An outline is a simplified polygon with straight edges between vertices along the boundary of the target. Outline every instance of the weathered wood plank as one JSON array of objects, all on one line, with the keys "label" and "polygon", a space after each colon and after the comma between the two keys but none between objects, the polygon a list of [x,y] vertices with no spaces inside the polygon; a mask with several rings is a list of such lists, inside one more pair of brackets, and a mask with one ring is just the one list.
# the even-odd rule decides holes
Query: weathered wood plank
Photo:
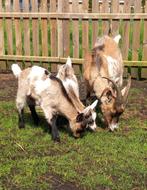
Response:
[{"label": "weathered wood plank", "polygon": [[[38,18],[34,19],[32,19],[32,35],[33,49],[33,55],[37,55],[35,56],[39,55],[39,25]],[[38,13],[38,1],[34,0],[31,0],[32,4],[32,12],[34,12]]]},{"label": "weathered wood plank", "polygon": [[[57,23],[56,19],[52,19],[50,20],[51,34],[51,56],[56,56],[57,54]],[[50,12],[56,12],[56,1],[54,0],[50,0]]]},{"label": "weathered wood plank", "polygon": [[[63,50],[64,56],[65,57],[69,56],[70,52],[70,24],[68,20],[64,20],[63,23],[63,48],[64,46]],[[64,13],[69,12],[69,2],[67,0],[63,0],[63,11]]]},{"label": "weathered wood plank", "polygon": [[[130,21],[124,21],[123,24],[124,27],[123,28],[122,44],[122,54],[124,59],[128,59],[128,51],[130,47],[129,41],[130,25]],[[124,13],[130,13],[131,9],[131,2],[130,0],[126,0],[124,3]]]},{"label": "weathered wood plank", "polygon": [[[21,55],[22,53],[22,35],[21,30],[22,26],[21,28],[21,23],[20,19],[14,19],[14,23],[15,33],[16,49],[16,53],[17,55]],[[13,3],[13,8],[16,12],[20,12],[19,0],[15,0]]]},{"label": "weathered wood plank", "polygon": [[[83,20],[82,23],[82,42],[83,56],[84,57],[86,52],[89,48],[89,39],[88,36],[89,38],[89,33],[88,28],[89,24],[88,21]],[[88,0],[83,0],[82,3],[82,10],[84,14],[88,12],[88,7],[89,9],[88,4]]]},{"label": "weathered wood plank", "polygon": [[[79,20],[74,20],[73,19],[72,24],[73,32],[72,30],[73,41],[73,57],[75,58],[79,58]],[[74,13],[78,13],[79,11],[79,1],[77,0],[73,0],[72,3],[72,12]],[[79,65],[74,65],[73,67],[76,74],[80,74],[80,70]]]},{"label": "weathered wood plank", "polygon": [[[30,20],[28,19],[23,19],[23,25],[24,39],[24,54],[26,55],[30,55],[30,22],[29,24]],[[25,12],[29,12],[29,0],[25,0],[25,2],[23,8],[24,8],[23,11]]]},{"label": "weathered wood plank", "polygon": [[[147,60],[147,20],[144,20],[144,38],[143,43],[144,41],[143,48],[143,59],[144,61]],[[147,69],[142,69],[141,73],[141,77],[143,78],[147,78]],[[147,15],[147,1],[145,1],[145,12]]]},{"label": "weathered wood plank", "polygon": [[131,20],[129,19],[137,20],[146,19],[147,21],[147,14],[141,13],[83,13],[58,13],[54,12],[50,13],[39,13],[35,12],[31,13],[32,12],[27,13],[21,12],[20,13],[16,12],[0,12],[0,18],[9,18],[7,19],[18,18],[22,17],[25,19],[31,18],[34,19],[42,18],[57,19],[62,20],[75,19],[80,20],[78,19],[89,20],[89,19],[96,20],[100,19],[107,20],[111,20],[109,19],[118,20],[122,19],[125,20]]},{"label": "weathered wood plank", "polygon": [[[13,53],[13,41],[12,26],[12,18],[7,18],[5,22],[6,22],[6,27],[7,41],[8,45],[7,43],[7,54],[12,55]],[[11,0],[7,0],[7,2],[5,2],[5,7],[7,12],[11,12],[12,11],[11,8]]]},{"label": "weathered wood plank", "polygon": [[[58,26],[58,56],[63,56],[63,21],[62,20],[58,20],[57,22]],[[63,4],[62,0],[58,0],[58,13],[61,13],[62,15],[63,8]]]},{"label": "weathered wood plank", "polygon": [[[43,56],[47,56],[48,54],[48,21],[47,19],[43,19],[42,17],[41,22],[41,35],[42,47],[41,45],[42,49],[42,54]],[[43,0],[45,1],[41,1],[40,12],[47,12],[47,0]]]},{"label": "weathered wood plank", "polygon": [[[138,60],[138,50],[140,47],[140,38],[141,22],[139,21],[135,21],[133,24],[133,35],[132,50],[132,59],[134,60]],[[134,1],[134,12],[137,13],[141,12],[141,1],[135,0]],[[138,69],[131,69],[131,73],[133,77],[138,78],[139,76]]]},{"label": "weathered wood plank", "polygon": [[[50,31],[51,39],[51,56],[56,57],[57,55],[57,20],[55,19],[50,19],[50,27],[51,33]],[[56,4],[56,0],[50,0],[50,12],[55,12],[57,11]],[[56,73],[57,71],[57,64],[52,64],[51,67],[51,72]]]},{"label": "weathered wood plank", "polygon": [[[73,20],[73,57],[78,58],[79,56],[79,21],[75,20]],[[77,13],[79,12],[79,2],[78,0],[74,0],[72,3],[72,12]]]},{"label": "weathered wood plank", "polygon": [[[111,5],[112,7],[111,6],[112,13],[119,13],[119,1],[117,0],[113,0],[111,1]],[[112,20],[112,35],[115,35],[119,33],[119,21],[116,21]]]},{"label": "weathered wood plank", "polygon": [[[110,12],[109,7],[109,0],[103,0],[102,5],[101,13],[109,13]],[[103,21],[102,24],[102,31],[104,35],[108,35],[109,31],[109,22],[107,21]]]},{"label": "weathered wood plank", "polygon": [[[16,61],[24,61],[22,60],[28,61],[32,60],[33,61],[38,62],[42,61],[50,63],[65,63],[67,58],[61,57],[53,57],[37,56],[30,56],[14,55],[2,55],[1,57],[0,55],[0,60],[14,61],[18,60]],[[146,67],[147,69],[147,61],[132,61],[124,60],[124,64],[125,66],[134,67]],[[85,59],[74,58],[70,59],[72,60],[73,64],[77,64],[79,65],[83,64],[84,60]]]},{"label": "weathered wood plank", "polygon": [[[4,53],[4,31],[3,20],[1,17],[0,22],[0,55],[3,55]],[[2,0],[0,0],[0,12],[4,11],[3,10],[2,4]]]},{"label": "weathered wood plank", "polygon": [[[98,36],[98,21],[92,21],[92,47],[94,47],[94,45]],[[93,0],[92,3],[92,13],[97,13],[99,10],[99,4],[97,0]]]}]

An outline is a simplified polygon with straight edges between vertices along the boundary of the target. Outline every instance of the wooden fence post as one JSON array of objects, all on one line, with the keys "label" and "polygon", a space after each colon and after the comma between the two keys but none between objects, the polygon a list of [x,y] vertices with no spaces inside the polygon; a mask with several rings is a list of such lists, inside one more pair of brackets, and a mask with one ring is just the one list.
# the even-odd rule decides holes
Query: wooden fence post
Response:
[{"label": "wooden fence post", "polygon": [[[57,20],[55,19],[50,19],[50,26],[51,34],[50,32],[51,36],[51,56],[56,57],[57,55]],[[56,0],[50,0],[50,12],[55,12],[57,11],[56,4]],[[51,67],[51,71],[54,73],[58,72],[57,71],[57,64],[52,64]]]},{"label": "wooden fence post", "polygon": [[[133,36],[132,51],[132,59],[134,60],[138,60],[138,51],[140,47],[140,35],[141,25],[141,21],[137,21],[137,19],[133,24]],[[135,0],[134,1],[134,12],[137,13],[141,13],[141,1]],[[138,78],[139,76],[138,69],[136,68],[131,68],[131,73],[133,77]]]},{"label": "wooden fence post", "polygon": [[[70,21],[68,20],[64,20],[63,23],[63,44],[64,50],[63,48],[64,57],[68,57],[70,54]],[[63,12],[67,13],[68,11],[69,13],[69,1],[67,0],[63,0]]]},{"label": "wooden fence post", "polygon": [[[21,30],[22,26],[21,28],[21,23],[20,19],[14,19],[15,34],[16,48],[16,55],[22,55],[22,34]],[[15,12],[20,12],[20,9],[19,0],[15,0],[13,3],[13,7],[15,8],[13,8]]]},{"label": "wooden fence post", "polygon": [[[111,0],[111,12],[114,13],[119,13],[119,0]],[[119,33],[119,20],[116,21],[112,20],[112,35],[115,35]]]},{"label": "wooden fence post", "polygon": [[[103,0],[102,3],[102,8],[101,12],[104,13],[109,13],[110,12],[109,7],[109,0]],[[109,29],[109,21],[103,21],[102,24],[102,31],[104,35],[108,35]]]},{"label": "wooden fence post", "polygon": [[[58,55],[59,57],[63,57],[63,21],[62,20],[58,20],[57,22],[58,26]],[[58,0],[58,13],[62,13],[63,11],[63,0]]]},{"label": "wooden fence post", "polygon": [[[39,25],[38,18],[36,19],[32,19],[32,35],[33,49],[33,55],[38,56],[39,54]],[[32,12],[38,12],[38,1],[36,0],[31,0],[32,4],[31,3],[32,7]]]},{"label": "wooden fence post", "polygon": [[[82,22],[82,42],[83,54],[83,58],[85,55],[85,53],[88,49],[89,51],[89,32],[88,28],[89,26],[89,22],[84,20]],[[82,6],[83,14],[88,12],[88,11],[89,5],[88,7],[89,3],[88,5],[88,0],[83,0],[82,2]]]},{"label": "wooden fence post", "polygon": [[[94,21],[92,21],[92,48],[93,48],[95,43],[98,36],[98,20]],[[98,13],[99,9],[98,11],[99,5],[99,4],[97,0],[93,0],[92,3],[92,13]]]},{"label": "wooden fence post", "polygon": [[[146,61],[147,61],[147,20],[144,20],[144,33],[143,48],[143,60]],[[141,76],[143,78],[147,78],[147,69],[143,69],[142,67]],[[147,13],[147,0],[145,2],[145,8],[144,6],[145,10],[146,15]]]},{"label": "wooden fence post", "polygon": [[[23,19],[23,27],[24,31],[23,29],[24,35],[24,55],[30,55],[30,22],[29,21],[31,20],[27,19]],[[25,0],[25,2],[23,6],[23,11],[25,12],[29,12],[29,0]]]},{"label": "wooden fence post", "polygon": [[[4,31],[3,22],[3,18],[0,18],[0,55],[3,55],[4,53]],[[2,5],[2,0],[0,0],[0,12],[4,11],[3,10]]]},{"label": "wooden fence post", "polygon": [[[7,41],[8,45],[7,43],[7,54],[9,55],[13,55],[13,42],[12,27],[12,18],[8,18],[7,20],[6,18],[6,27]],[[12,0],[8,0],[5,2],[6,12],[12,12],[11,1]]]}]

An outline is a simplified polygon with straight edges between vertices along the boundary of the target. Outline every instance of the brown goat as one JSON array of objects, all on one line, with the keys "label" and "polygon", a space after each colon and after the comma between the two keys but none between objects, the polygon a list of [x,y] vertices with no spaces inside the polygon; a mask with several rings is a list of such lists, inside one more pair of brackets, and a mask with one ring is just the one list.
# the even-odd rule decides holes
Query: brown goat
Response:
[{"label": "brown goat", "polygon": [[101,111],[103,115],[106,126],[112,131],[117,128],[118,128],[118,123],[120,115],[124,112],[127,100],[128,94],[131,84],[131,78],[130,76],[127,84],[121,91],[120,88],[122,87],[123,79],[123,62],[121,53],[118,44],[120,38],[120,34],[114,38],[112,38],[108,36],[104,36],[97,40],[96,44],[91,53],[87,52],[85,59],[84,66],[84,76],[87,86],[88,92],[88,96],[86,97],[90,96],[90,94],[94,93],[99,100],[100,104]]}]

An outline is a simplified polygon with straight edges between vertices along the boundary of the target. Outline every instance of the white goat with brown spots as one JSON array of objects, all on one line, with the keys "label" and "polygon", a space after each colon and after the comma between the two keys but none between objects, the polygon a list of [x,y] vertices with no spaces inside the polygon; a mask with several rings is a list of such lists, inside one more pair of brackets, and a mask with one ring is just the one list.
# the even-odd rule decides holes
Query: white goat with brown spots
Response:
[{"label": "white goat with brown spots", "polygon": [[87,52],[85,59],[84,66],[84,76],[87,86],[88,92],[88,96],[90,96],[90,93],[94,93],[99,100],[99,104],[104,118],[104,121],[107,127],[112,131],[117,128],[118,128],[118,123],[120,115],[124,112],[127,100],[128,94],[131,84],[131,78],[130,76],[127,84],[121,91],[120,87],[121,89],[123,82],[123,62],[121,52],[118,46],[119,41],[121,37],[122,36],[118,35],[114,38],[112,38],[108,36],[104,36],[98,39],[91,53]]},{"label": "white goat with brown spots", "polygon": [[[64,115],[69,121],[70,127],[74,137],[80,137],[80,134],[84,131],[87,126],[93,122],[92,116],[95,112],[93,110],[98,102],[96,100],[93,104],[82,110],[77,110],[72,100],[68,94],[60,79],[49,74],[47,70],[40,67],[35,66],[31,68],[28,68],[22,71],[18,65],[14,64],[12,66],[12,70],[14,74],[18,79],[18,88],[16,102],[17,107],[19,116],[19,127],[21,128],[25,127],[23,113],[23,109],[26,102],[30,109],[32,115],[35,122],[38,123],[38,117],[35,108],[36,103],[41,106],[42,109],[48,122],[51,126],[52,132],[52,136],[53,140],[60,141],[59,135],[56,124],[56,118],[58,114]],[[70,93],[74,96],[74,92],[71,87]]]}]

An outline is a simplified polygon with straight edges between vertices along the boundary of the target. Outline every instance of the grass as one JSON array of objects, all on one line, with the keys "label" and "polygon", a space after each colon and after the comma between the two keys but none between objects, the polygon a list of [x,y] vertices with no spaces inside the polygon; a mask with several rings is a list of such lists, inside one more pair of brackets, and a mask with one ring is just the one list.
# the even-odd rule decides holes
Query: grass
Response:
[{"label": "grass", "polygon": [[[26,125],[26,129],[19,130],[17,126],[17,114],[14,102],[8,101],[10,102],[0,102],[0,181],[0,189],[35,189],[55,189],[54,185],[58,183],[63,185],[67,183],[71,183],[82,189],[114,189],[112,190],[137,189],[142,190],[146,189],[147,173],[146,160],[147,142],[146,144],[147,135],[146,131],[147,127],[147,122],[133,117],[131,117],[127,120],[122,117],[120,129],[114,133],[109,133],[106,131],[102,131],[95,133],[87,132],[83,138],[76,140],[70,136],[69,136],[67,132],[62,130],[60,131],[61,139],[61,144],[56,144],[51,140],[51,136],[45,127],[45,123],[43,119],[39,127],[35,127],[28,111],[25,115]],[[139,92],[134,90],[132,91],[137,93]]]}]

